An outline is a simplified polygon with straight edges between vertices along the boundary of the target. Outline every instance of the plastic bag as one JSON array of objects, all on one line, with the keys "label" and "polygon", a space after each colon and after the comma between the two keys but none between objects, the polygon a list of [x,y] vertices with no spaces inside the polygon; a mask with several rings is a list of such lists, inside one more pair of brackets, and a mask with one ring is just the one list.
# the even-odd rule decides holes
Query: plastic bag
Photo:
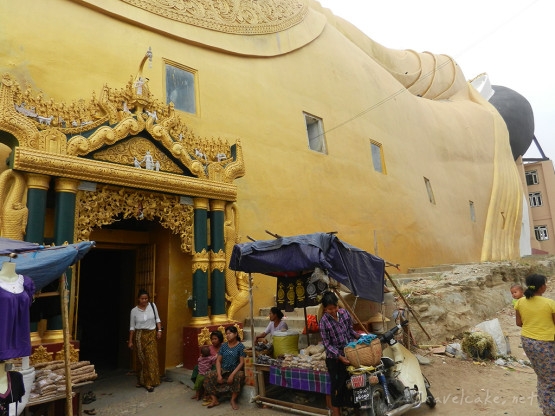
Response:
[{"label": "plastic bag", "polygon": [[503,356],[507,355],[508,350],[507,347],[506,337],[504,335],[498,318],[496,318],[491,320],[482,322],[474,327],[475,328],[486,333],[490,334],[495,342],[497,349],[497,354]]},{"label": "plastic bag", "polygon": [[315,333],[319,332],[319,329],[316,315],[307,314],[307,325],[303,330],[302,334],[306,334],[307,329],[308,327],[308,333]]}]

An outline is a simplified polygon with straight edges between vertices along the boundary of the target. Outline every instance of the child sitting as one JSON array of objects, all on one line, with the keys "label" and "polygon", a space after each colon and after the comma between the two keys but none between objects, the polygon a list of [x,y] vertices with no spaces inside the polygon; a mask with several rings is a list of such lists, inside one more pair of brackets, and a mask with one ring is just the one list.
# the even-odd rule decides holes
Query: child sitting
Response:
[{"label": "child sitting", "polygon": [[192,397],[192,399],[200,400],[204,395],[204,391],[203,387],[205,375],[211,371],[218,355],[211,355],[209,346],[203,346],[201,349],[201,354],[198,359],[198,374],[195,381],[194,388],[196,392],[195,396]]},{"label": "child sitting", "polygon": [[523,287],[519,284],[513,284],[510,289],[511,294],[513,299],[512,301],[513,307],[515,306],[518,300],[524,296],[524,291]]}]

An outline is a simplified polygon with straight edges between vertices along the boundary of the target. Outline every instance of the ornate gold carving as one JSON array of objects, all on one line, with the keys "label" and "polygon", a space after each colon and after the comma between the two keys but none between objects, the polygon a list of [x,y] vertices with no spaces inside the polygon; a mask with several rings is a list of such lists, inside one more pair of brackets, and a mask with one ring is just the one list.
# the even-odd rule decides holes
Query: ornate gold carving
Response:
[{"label": "ornate gold carving", "polygon": [[206,249],[203,248],[201,252],[196,252],[193,254],[192,267],[192,271],[193,275],[197,270],[200,270],[205,273],[208,271],[209,259],[209,254]]},{"label": "ornate gold carving", "polygon": [[59,155],[18,147],[15,151],[13,168],[18,170],[45,174],[54,176],[72,178],[87,181],[105,183],[114,185],[134,187],[179,195],[200,196],[206,198],[222,199],[228,201],[234,201],[236,197],[236,185],[225,183],[218,183],[213,181],[182,176],[162,172],[158,172],[110,163],[79,158],[71,156]]},{"label": "ornate gold carving", "polygon": [[[71,363],[80,361],[79,360],[79,350],[76,350],[72,344],[69,345],[70,353],[70,361]],[[65,361],[65,357],[64,350],[62,349],[55,354],[55,360],[60,360]]]},{"label": "ornate gold carving", "polygon": [[208,210],[209,208],[209,200],[206,198],[194,198],[193,201],[194,207],[195,209]]},{"label": "ornate gold carving", "polygon": [[9,169],[0,174],[0,233],[2,237],[19,240],[23,240],[23,236],[25,235],[28,217],[28,209],[25,204],[26,190],[26,184],[25,177],[20,173]]},{"label": "ornate gold carving", "polygon": [[40,344],[30,356],[29,359],[31,365],[35,365],[41,363],[49,362],[53,361],[53,357],[52,359],[53,354],[52,352],[48,352],[46,348]]},{"label": "ornate gold carving", "polygon": [[175,163],[156,147],[153,143],[146,139],[141,137],[135,137],[128,140],[116,144],[105,150],[100,151],[94,154],[94,159],[101,160],[126,165],[134,166],[135,158],[139,159],[145,155],[147,151],[151,153],[153,159],[160,163],[160,171],[182,174],[185,173]]},{"label": "ornate gold carving", "polygon": [[226,267],[226,262],[225,253],[224,251],[220,249],[217,253],[210,251],[210,269],[211,271],[218,270],[223,273]]},{"label": "ornate gold carving", "polygon": [[[244,174],[243,156],[239,140],[235,146],[235,158],[232,158],[232,148],[227,141],[220,139],[207,139],[196,136],[175,113],[173,103],[167,105],[153,97],[148,87],[148,79],[142,77],[142,65],[136,78],[131,77],[125,87],[120,89],[112,89],[105,85],[98,101],[94,93],[89,101],[81,100],[68,105],[44,99],[42,91],[35,96],[29,86],[23,92],[18,83],[12,80],[8,74],[4,76],[0,85],[0,129],[12,134],[19,142],[19,147],[40,150],[49,155],[60,155],[85,156],[98,150],[104,146],[109,146],[145,131],[158,142],[181,164],[195,177],[230,183]],[[44,165],[51,164],[48,157],[38,162],[34,171],[41,172]]]},{"label": "ornate gold carving", "polygon": [[37,143],[38,135],[38,131],[30,119],[16,110],[14,106],[14,88],[17,92],[19,86],[8,74],[4,74],[0,83],[0,129],[13,135],[19,141],[19,145]]},{"label": "ornate gold carving", "polygon": [[50,177],[45,175],[29,173],[26,174],[27,181],[27,185],[29,189],[33,189],[48,190],[50,185]]},{"label": "ornate gold carving", "polygon": [[200,346],[204,345],[208,345],[211,343],[210,340],[210,335],[211,331],[206,327],[204,327],[199,333],[197,337],[198,337],[198,345]]},{"label": "ornate gold carving", "polygon": [[225,201],[217,200],[211,200],[210,203],[210,210],[213,211],[224,211],[225,209],[226,202]]},{"label": "ornate gold carving", "polygon": [[253,1],[231,0],[221,0],[216,2],[209,0],[121,0],[127,3],[163,17],[196,26],[216,31],[235,34],[257,34],[276,33],[289,28],[301,22],[308,11],[307,0],[259,0]]},{"label": "ornate gold carving", "polygon": [[79,183],[79,181],[74,179],[64,178],[56,178],[55,181],[55,191],[57,192],[76,193]]},{"label": "ornate gold carving", "polygon": [[88,240],[92,230],[112,223],[119,219],[135,218],[139,220],[158,220],[163,227],[169,229],[175,234],[179,234],[181,238],[181,251],[188,253],[192,252],[193,221],[193,207],[181,204],[179,196],[112,188],[105,185],[94,192],[79,191],[76,198],[75,223],[76,241]]}]

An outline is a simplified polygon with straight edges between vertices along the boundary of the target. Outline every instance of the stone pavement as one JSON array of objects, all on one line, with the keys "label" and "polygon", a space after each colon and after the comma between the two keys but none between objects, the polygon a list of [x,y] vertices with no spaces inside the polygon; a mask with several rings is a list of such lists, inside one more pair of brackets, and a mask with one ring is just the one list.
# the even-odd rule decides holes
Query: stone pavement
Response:
[{"label": "stone pavement", "polygon": [[99,377],[90,385],[84,387],[83,393],[91,391],[96,399],[91,403],[83,404],[83,414],[110,415],[176,416],[183,415],[217,416],[231,414],[238,416],[274,416],[285,412],[276,410],[259,408],[256,404],[250,403],[250,399],[254,394],[254,389],[246,385],[239,401],[239,410],[233,411],[228,401],[222,401],[220,405],[212,409],[202,406],[202,402],[190,399],[194,394],[189,370],[177,369],[168,370],[166,374],[173,382],[163,382],[151,394],[143,388],[135,388],[136,377],[125,370],[118,370],[106,372],[98,371]]}]

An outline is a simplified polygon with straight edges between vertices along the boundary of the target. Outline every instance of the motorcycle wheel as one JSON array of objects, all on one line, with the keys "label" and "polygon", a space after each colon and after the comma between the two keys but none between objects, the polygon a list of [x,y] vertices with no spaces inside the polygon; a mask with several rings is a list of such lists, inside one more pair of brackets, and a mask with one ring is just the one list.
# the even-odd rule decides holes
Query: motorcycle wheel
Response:
[{"label": "motorcycle wheel", "polygon": [[370,408],[364,410],[364,411],[360,413],[364,416],[384,416],[387,414],[388,408],[385,397],[385,393],[381,385],[377,384],[378,385],[373,386],[371,391]]},{"label": "motorcycle wheel", "polygon": [[429,388],[430,387],[430,383],[429,382],[425,376],[423,376],[425,381],[426,391],[427,396],[425,404],[426,403],[427,404],[429,408],[434,408],[436,404],[436,400]]}]

